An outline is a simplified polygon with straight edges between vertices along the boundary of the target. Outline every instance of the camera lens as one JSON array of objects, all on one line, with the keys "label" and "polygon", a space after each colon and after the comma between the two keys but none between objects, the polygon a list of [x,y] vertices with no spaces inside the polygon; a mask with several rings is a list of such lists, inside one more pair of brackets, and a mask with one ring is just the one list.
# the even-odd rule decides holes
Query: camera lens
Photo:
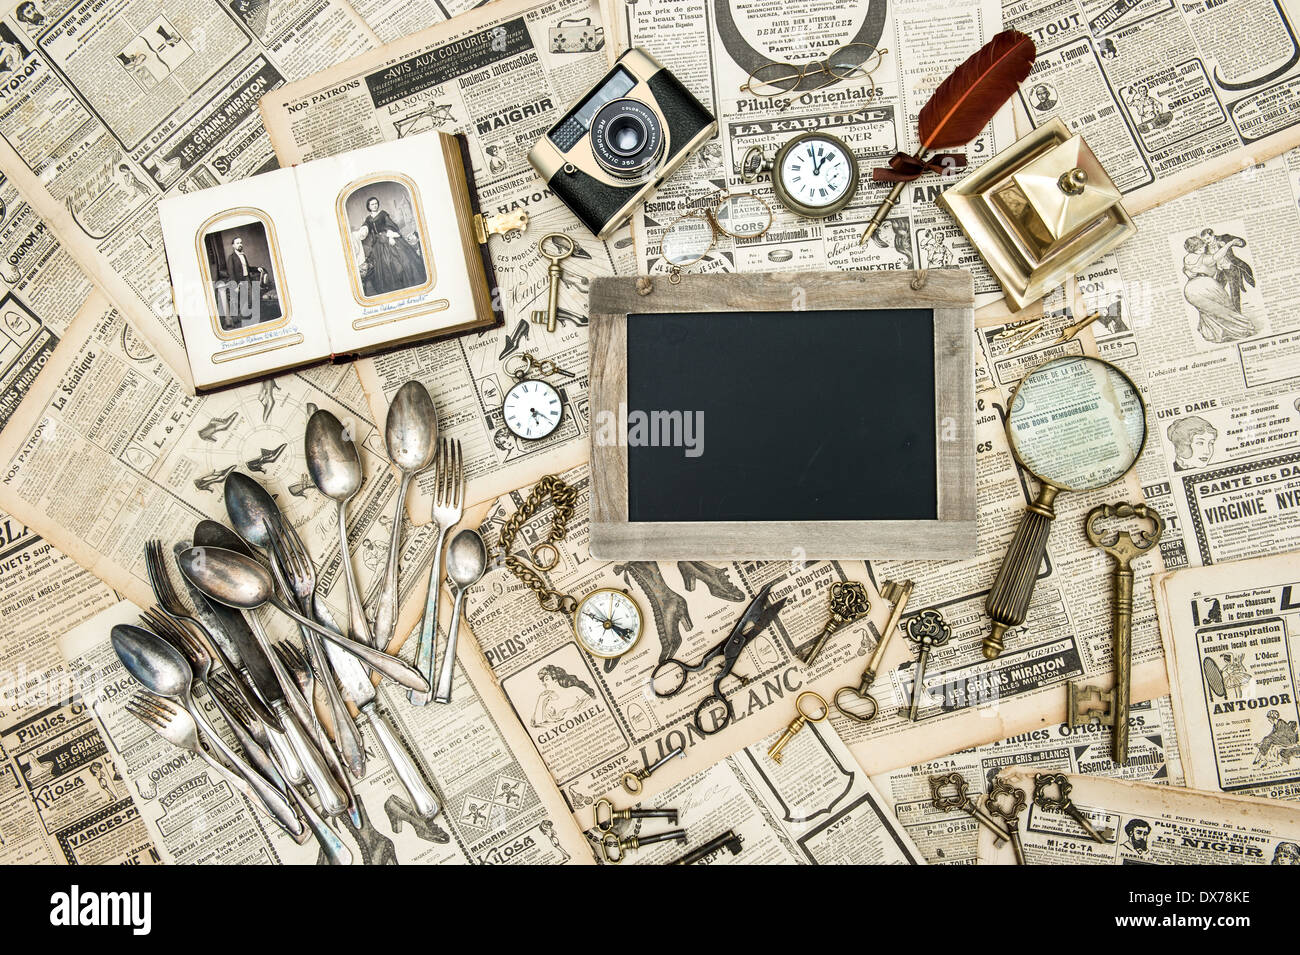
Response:
[{"label": "camera lens", "polygon": [[610,174],[623,179],[646,178],[655,167],[662,153],[664,141],[662,124],[658,115],[650,106],[638,100],[622,97],[606,104],[594,115],[591,126],[591,143],[593,154],[601,168]]}]

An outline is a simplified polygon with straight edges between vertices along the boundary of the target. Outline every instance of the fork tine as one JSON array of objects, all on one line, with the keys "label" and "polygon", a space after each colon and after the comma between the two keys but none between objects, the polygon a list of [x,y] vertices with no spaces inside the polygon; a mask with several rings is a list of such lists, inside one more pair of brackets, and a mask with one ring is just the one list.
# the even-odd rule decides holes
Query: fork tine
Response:
[{"label": "fork tine", "polygon": [[453,478],[455,485],[455,497],[454,506],[463,508],[463,500],[465,492],[465,484],[461,443],[459,439],[454,439],[455,463],[453,469]]},{"label": "fork tine", "polygon": [[205,658],[208,654],[195,637],[179,624],[166,616],[156,607],[145,609],[141,618],[162,637],[178,649],[193,662]]}]

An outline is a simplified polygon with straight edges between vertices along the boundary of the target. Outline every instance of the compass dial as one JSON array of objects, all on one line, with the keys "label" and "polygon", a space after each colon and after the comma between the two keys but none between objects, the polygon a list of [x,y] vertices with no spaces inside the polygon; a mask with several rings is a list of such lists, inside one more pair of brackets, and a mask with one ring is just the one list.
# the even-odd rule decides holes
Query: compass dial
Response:
[{"label": "compass dial", "polygon": [[643,625],[641,611],[633,599],[624,591],[613,589],[600,589],[586,596],[578,605],[574,614],[574,628],[580,644],[593,656],[607,658],[621,656],[633,647],[639,639]]}]

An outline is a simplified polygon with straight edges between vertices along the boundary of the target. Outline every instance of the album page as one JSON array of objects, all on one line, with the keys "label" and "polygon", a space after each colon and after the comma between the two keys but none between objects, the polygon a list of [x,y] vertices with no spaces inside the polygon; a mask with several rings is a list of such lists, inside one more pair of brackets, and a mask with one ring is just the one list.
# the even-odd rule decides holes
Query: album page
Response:
[{"label": "album page", "polygon": [[[1040,808],[1032,799],[1038,768],[1015,766],[1001,770],[999,778],[1028,795],[1029,807],[1020,817],[1020,829],[1027,865],[1294,865],[1300,858],[1300,809],[1279,802],[1078,773],[1065,773],[1069,800],[1106,841],[1095,842],[1070,815],[1060,810]],[[979,855],[980,864],[1015,864],[1010,842],[994,848],[994,834],[980,826]],[[1059,790],[1053,785],[1044,794],[1054,798]]]},{"label": "album page", "polygon": [[[504,327],[368,358],[356,363],[375,421],[384,421],[391,396],[407,379],[421,380],[436,401],[441,435],[461,441],[471,503],[486,502],[549,473],[584,462],[592,426],[587,407],[587,291],[591,277],[633,271],[630,235],[624,230],[607,243],[596,241],[527,162],[528,149],[607,72],[604,29],[592,0],[497,0],[447,24],[441,24],[266,95],[260,104],[281,163],[298,163],[435,129],[469,134],[473,178],[485,216],[527,212],[527,231],[491,236],[488,245],[505,319]],[[558,367],[547,379],[561,394],[565,405],[559,428],[545,439],[527,442],[506,428],[501,403],[521,370],[525,352]],[[573,255],[562,261],[556,330],[530,320],[533,312],[547,308],[549,261],[538,253],[537,242],[551,232],[566,232],[576,244]],[[424,523],[430,511],[433,475],[426,472],[413,486],[409,502],[412,519]]]},{"label": "album page", "polygon": [[1297,686],[1296,640],[1300,637],[1300,556],[1294,553],[1174,571],[1153,580],[1189,785],[1201,789],[1295,801],[1300,800],[1300,743]]}]

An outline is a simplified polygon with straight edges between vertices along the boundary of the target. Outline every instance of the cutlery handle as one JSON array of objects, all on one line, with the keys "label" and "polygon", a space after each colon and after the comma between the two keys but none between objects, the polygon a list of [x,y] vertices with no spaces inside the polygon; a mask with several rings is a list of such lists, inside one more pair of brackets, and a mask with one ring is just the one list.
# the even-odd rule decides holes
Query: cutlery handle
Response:
[{"label": "cutlery handle", "polygon": [[359,642],[340,635],[319,624],[302,616],[277,598],[272,598],[270,602],[279,610],[357,657],[373,669],[397,683],[412,689],[428,691],[429,683],[416,669],[398,658]]},{"label": "cutlery handle", "polygon": [[323,686],[334,726],[334,737],[338,752],[343,762],[355,778],[362,779],[365,771],[365,754],[358,737],[354,723],[336,684],[320,638],[310,631],[301,628],[311,664],[316,673],[317,683]]},{"label": "cutlery handle", "polygon": [[278,825],[295,838],[303,832],[303,825],[284,795],[252,768],[229,747],[197,705],[188,697],[183,702],[210,742],[252,789],[255,798]]},{"label": "cutlery handle", "polygon": [[396,620],[400,546],[405,502],[411,478],[409,473],[403,471],[396,497],[396,505],[384,579],[378,598],[373,634],[375,647],[386,648],[393,634]]},{"label": "cutlery handle", "polygon": [[281,730],[277,730],[267,726],[268,743],[272,757],[276,761],[281,773],[290,785],[299,785],[306,779],[304,771],[286,737]]},{"label": "cutlery handle", "polygon": [[289,711],[287,706],[281,700],[275,706],[286,735],[320,801],[326,816],[338,815],[346,811],[347,803],[345,796],[336,784],[322,756],[308,740],[302,728]]},{"label": "cutlery handle", "polygon": [[461,588],[457,591],[453,606],[453,611],[448,633],[448,639],[439,673],[437,688],[433,698],[438,703],[450,703],[454,668],[456,659],[458,632],[465,589]]},{"label": "cutlery handle", "polygon": [[307,826],[316,839],[329,865],[351,865],[353,861],[352,853],[337,835],[321,817],[307,799],[295,790],[291,789],[291,793],[299,809],[306,820]]},{"label": "cutlery handle", "polygon": [[353,570],[347,535],[346,520],[346,507],[344,502],[339,502],[337,507],[338,527],[341,549],[340,558],[344,573],[349,617],[350,636],[355,640],[373,647],[375,642],[365,617],[364,608],[357,586]]},{"label": "cutlery handle", "polygon": [[425,782],[421,773],[402,746],[393,729],[373,701],[363,711],[369,718],[370,724],[394,772],[410,797],[415,810],[420,817],[431,818],[438,814],[440,807],[436,797]]},{"label": "cutlery handle", "polygon": [[312,719],[310,711],[292,676],[284,666],[278,653],[275,652],[260,620],[253,611],[246,611],[245,616],[256,641],[274,675],[286,702],[301,724],[305,726],[311,725]]},{"label": "cutlery handle", "polygon": [[[438,612],[444,561],[443,556],[444,550],[445,530],[439,526],[434,548],[433,564],[430,570],[426,606],[422,619],[415,661],[416,668],[432,684],[438,623]],[[431,698],[430,693],[411,690],[408,695],[410,703],[417,706],[427,705]]]},{"label": "cutlery handle", "polygon": [[218,695],[209,690],[208,695],[215,705],[225,721],[230,727],[239,745],[254,768],[282,793],[287,795],[288,786],[266,751],[258,744],[244,727],[241,721],[230,712]]}]

